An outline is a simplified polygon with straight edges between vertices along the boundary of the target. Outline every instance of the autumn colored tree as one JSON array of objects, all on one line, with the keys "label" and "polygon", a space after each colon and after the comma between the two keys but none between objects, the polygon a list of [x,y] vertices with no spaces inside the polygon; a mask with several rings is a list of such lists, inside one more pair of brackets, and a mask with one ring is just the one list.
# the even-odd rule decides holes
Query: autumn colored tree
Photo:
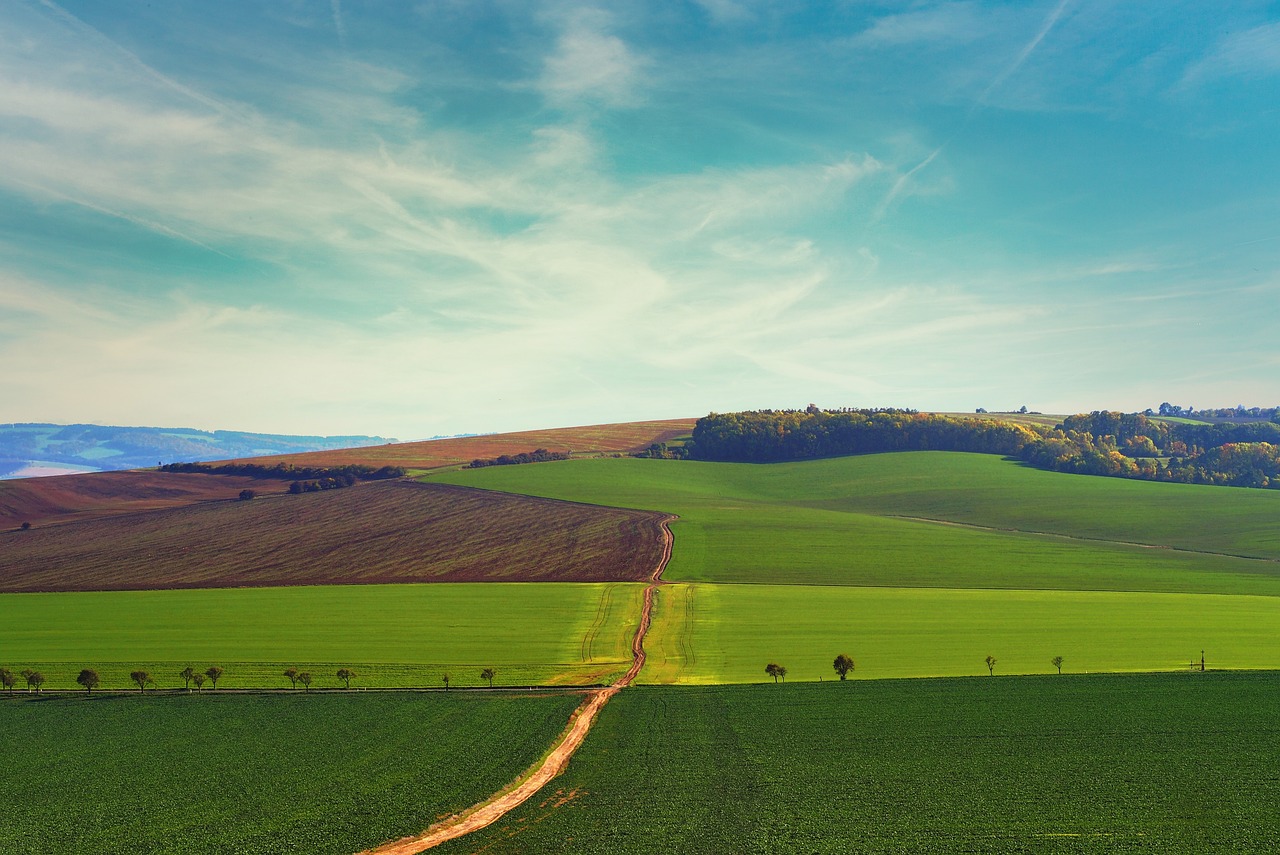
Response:
[{"label": "autumn colored tree", "polygon": [[224,669],[218,666],[210,666],[204,673],[212,685],[212,688],[216,690],[216,686],[219,679],[224,674]]},{"label": "autumn colored tree", "polygon": [[353,670],[345,667],[339,669],[336,673],[337,678],[343,682],[345,689],[349,689],[350,680],[356,676],[356,672]]},{"label": "autumn colored tree", "polygon": [[142,670],[135,670],[130,673],[130,678],[138,685],[140,692],[145,692],[145,686],[154,682],[149,672]]},{"label": "autumn colored tree", "polygon": [[847,678],[847,674],[855,669],[855,664],[851,657],[846,654],[840,654],[834,659],[833,668],[839,676],[839,679],[843,681]]},{"label": "autumn colored tree", "polygon": [[766,665],[765,672],[768,675],[773,677],[776,684],[781,677],[785,676],[786,669],[782,666],[776,663],[770,663]]},{"label": "autumn colored tree", "polygon": [[297,668],[293,667],[288,667],[283,672],[283,676],[290,680],[292,688],[296,689],[299,672]]},{"label": "autumn colored tree", "polygon": [[489,688],[492,688],[494,679],[496,675],[495,669],[491,667],[482,670],[480,674],[481,678],[488,681]]},{"label": "autumn colored tree", "polygon": [[205,674],[196,671],[193,675],[192,680],[198,692],[202,691],[203,686],[206,680]]},{"label": "autumn colored tree", "polygon": [[302,671],[297,674],[297,679],[304,687],[304,691],[309,691],[309,688],[312,682],[312,676],[310,672]]},{"label": "autumn colored tree", "polygon": [[195,674],[194,669],[190,666],[188,666],[179,673],[180,678],[184,679],[184,689],[190,692],[190,684]]},{"label": "autumn colored tree", "polygon": [[10,695],[12,695],[16,680],[15,676],[8,668],[0,668],[0,686],[7,690]]}]

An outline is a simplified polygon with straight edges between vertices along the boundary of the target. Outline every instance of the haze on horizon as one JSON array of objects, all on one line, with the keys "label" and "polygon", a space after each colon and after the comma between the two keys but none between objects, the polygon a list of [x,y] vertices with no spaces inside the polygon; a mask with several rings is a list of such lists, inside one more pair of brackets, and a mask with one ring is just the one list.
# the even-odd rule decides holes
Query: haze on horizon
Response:
[{"label": "haze on horizon", "polygon": [[1276,405],[1280,281],[1280,14],[1266,2],[1113,4],[1085,0],[790,4],[741,0],[630,4],[469,2],[16,2],[0,6],[0,362],[0,420],[179,426],[300,434],[422,436],[702,415],[709,411],[788,406],[908,406],[924,409],[1140,410],[1166,401],[1195,406]]}]

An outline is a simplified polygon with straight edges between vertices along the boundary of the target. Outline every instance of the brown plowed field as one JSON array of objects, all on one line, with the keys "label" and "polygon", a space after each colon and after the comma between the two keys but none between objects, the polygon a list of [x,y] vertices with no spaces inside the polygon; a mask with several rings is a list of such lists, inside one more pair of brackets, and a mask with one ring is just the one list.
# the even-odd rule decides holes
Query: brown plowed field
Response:
[{"label": "brown plowed field", "polygon": [[[576,504],[444,485],[392,480],[323,492],[214,503],[0,533],[0,591],[55,591],[465,581],[646,581],[663,554],[662,514]],[[202,476],[225,483],[235,479]]]},{"label": "brown plowed field", "polygon": [[254,489],[258,494],[283,493],[288,489],[288,482],[235,476],[214,476],[141,470],[133,470],[0,481],[0,531],[17,527],[28,521],[32,526],[164,508],[180,507],[208,501],[235,499],[243,489]]},{"label": "brown plowed field", "polygon": [[541,448],[578,454],[623,453],[647,449],[650,445],[690,434],[696,418],[600,425],[445,439],[270,457],[253,458],[252,462],[270,463],[285,459],[298,465],[327,466],[358,464],[374,466],[402,466],[408,469],[427,469],[466,463],[478,458],[494,458],[504,454],[512,455]]}]

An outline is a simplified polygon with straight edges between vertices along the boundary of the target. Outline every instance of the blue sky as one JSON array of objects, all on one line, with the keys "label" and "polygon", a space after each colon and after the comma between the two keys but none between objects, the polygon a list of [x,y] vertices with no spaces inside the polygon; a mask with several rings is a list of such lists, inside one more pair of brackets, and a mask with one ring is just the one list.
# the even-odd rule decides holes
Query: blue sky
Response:
[{"label": "blue sky", "polygon": [[0,4],[0,365],[0,421],[95,422],[409,438],[806,405],[1051,411],[1280,404],[1280,5],[1248,2],[841,2],[802,4],[739,0],[658,3],[496,2],[43,2]]}]

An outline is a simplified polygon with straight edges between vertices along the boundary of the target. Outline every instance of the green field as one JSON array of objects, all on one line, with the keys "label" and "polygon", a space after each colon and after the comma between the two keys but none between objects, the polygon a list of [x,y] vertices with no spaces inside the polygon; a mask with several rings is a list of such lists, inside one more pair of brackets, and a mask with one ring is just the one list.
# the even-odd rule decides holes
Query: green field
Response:
[{"label": "green field", "polygon": [[1280,752],[1280,678],[1275,674],[1206,674],[988,678],[692,688],[641,687],[623,692],[604,709],[594,732],[550,791],[487,829],[433,851],[455,853],[647,853],[652,852],[1009,853],[1013,852],[1270,853],[1280,849],[1280,782],[1274,763]]},{"label": "green field", "polygon": [[[665,576],[668,580],[747,583],[1280,594],[1280,492],[1142,482],[1044,472],[990,455],[915,452],[766,465],[611,459],[442,472],[431,477],[448,482],[526,494],[677,513],[682,518],[672,526],[677,546]],[[917,520],[922,517],[965,525]]]},{"label": "green field", "polygon": [[626,670],[631,660],[630,645],[641,610],[643,585],[636,583],[441,583],[433,584],[0,595],[0,665],[16,673],[30,666],[45,672],[48,688],[75,688],[74,678],[84,666],[100,671],[104,687],[128,688],[130,670],[149,669],[161,687],[182,687],[176,674],[189,663],[202,670],[213,663],[226,669],[219,688],[288,686],[280,672],[289,665],[314,672],[317,686],[337,687],[336,668],[350,665],[360,674],[355,686],[440,686],[440,673],[450,671],[455,685],[480,685],[479,670],[491,666],[499,669],[497,684],[598,683]]},{"label": "green field", "polygon": [[1210,668],[1280,669],[1280,598],[1135,592],[1088,592],[742,585],[676,584],[661,588],[646,645],[648,657],[640,680],[650,683],[730,683],[767,681],[763,666],[772,661],[788,668],[788,681],[836,680],[831,661],[844,652],[858,664],[853,679],[987,675],[985,656],[997,657],[996,675],[1055,673],[1051,658],[1064,657],[1064,673],[1183,670],[1204,651]]},{"label": "green field", "polygon": [[544,752],[564,726],[580,697],[422,693],[300,696],[211,694],[195,695],[0,698],[0,713],[8,756],[0,777],[4,822],[0,823],[0,850],[9,853],[89,852],[98,853],[349,853],[426,828],[440,816],[465,808],[505,786]]}]

